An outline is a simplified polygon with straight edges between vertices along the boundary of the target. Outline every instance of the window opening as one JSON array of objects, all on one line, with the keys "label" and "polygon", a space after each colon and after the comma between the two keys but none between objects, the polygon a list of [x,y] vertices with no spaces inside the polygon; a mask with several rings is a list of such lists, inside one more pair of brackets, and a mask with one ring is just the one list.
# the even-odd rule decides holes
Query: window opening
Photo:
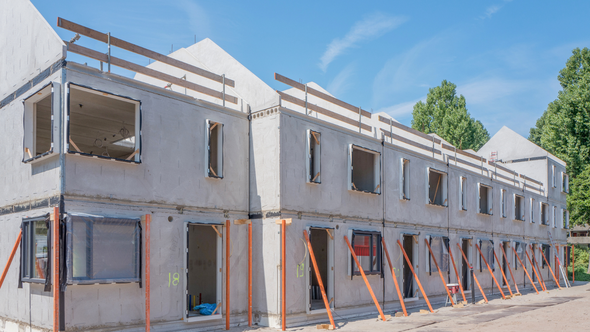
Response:
[{"label": "window opening", "polygon": [[551,248],[549,245],[543,244],[542,245],[542,249],[545,258],[542,258],[544,257],[541,257],[542,263],[542,268],[546,268],[544,267],[547,266],[547,262],[546,264],[545,259],[549,260],[551,259],[550,252]]},{"label": "window opening", "polygon": [[207,166],[206,173],[208,177],[217,178],[223,178],[223,124],[218,122],[214,122],[207,120]]},{"label": "window opening", "polygon": [[565,229],[569,229],[569,211],[565,209],[562,209],[563,226]]},{"label": "window opening", "polygon": [[554,165],[552,165],[552,187],[555,188],[556,186],[556,166]]},{"label": "window opening", "polygon": [[558,223],[557,220],[557,207],[555,206],[553,206],[552,223],[552,227],[556,228]]},{"label": "window opening", "polygon": [[515,210],[514,218],[515,220],[524,221],[524,197],[523,197],[519,195],[514,195],[514,212]]},{"label": "window opening", "polygon": [[49,215],[43,217],[24,219],[22,223],[22,251],[21,258],[21,280],[28,282],[43,282],[49,273],[49,257],[50,239],[48,230],[49,222]]},{"label": "window opening", "polygon": [[[429,243],[433,254],[440,268],[441,272],[445,272],[449,273],[449,264],[448,241],[448,237],[437,236],[433,236],[429,238]],[[426,247],[426,251],[428,255],[428,270],[432,275],[432,272],[438,272],[429,250]]]},{"label": "window opening", "polygon": [[427,176],[428,182],[428,203],[432,205],[447,206],[447,183],[446,179],[447,174],[430,168],[428,168],[428,172]]},{"label": "window opening", "polygon": [[507,199],[506,190],[502,189],[501,192],[501,207],[502,217],[505,218],[506,218],[507,214],[506,213],[506,208],[507,204],[506,201]]},{"label": "window opening", "polygon": [[408,200],[410,199],[410,160],[401,158],[401,184],[400,186],[401,190],[401,199]]},{"label": "window opening", "polygon": [[[381,234],[377,232],[373,232],[353,231],[352,238],[352,245],[358,260],[365,274],[381,274]],[[352,271],[353,275],[360,275],[360,271],[354,260],[352,260]]]},{"label": "window opening", "polygon": [[466,211],[467,209],[467,192],[466,194],[467,188],[467,179],[464,177],[460,177],[460,198],[461,210]]},{"label": "window opening", "polygon": [[492,215],[493,209],[493,200],[492,187],[487,186],[482,184],[479,184],[479,195],[478,199],[479,205],[479,213],[483,214]]},{"label": "window opening", "polygon": [[203,317],[212,318],[221,317],[221,276],[222,272],[221,255],[221,240],[215,228],[214,230],[215,225],[202,225],[188,224],[187,241],[187,275],[186,309],[188,318],[195,317]]},{"label": "window opening", "polygon": [[569,175],[563,172],[562,173],[562,192],[567,193],[569,193]]},{"label": "window opening", "polygon": [[[493,241],[489,240],[479,240],[480,244],[480,249],[486,260],[493,272],[495,271],[495,267]],[[480,271],[481,272],[487,269],[487,267],[484,261],[483,260],[481,255],[478,255],[478,260]]]},{"label": "window opening", "polygon": [[24,142],[23,161],[27,162],[53,152],[53,93],[53,82],[32,95],[24,101]]},{"label": "window opening", "polygon": [[120,282],[139,282],[141,277],[140,264],[140,251],[141,229],[138,219],[108,218],[93,216],[68,214],[66,219],[67,227],[67,257],[68,284],[86,284]]},{"label": "window opening", "polygon": [[[467,264],[463,258],[461,258],[462,266],[461,268],[462,284],[464,290],[467,291],[470,289],[471,282],[468,265]],[[461,244],[462,249],[463,253],[467,256],[468,260],[472,261],[470,257],[471,253],[469,244],[469,239],[462,239]]]},{"label": "window opening", "polygon": [[[414,276],[406,260],[402,256],[403,268],[403,298],[412,298],[416,296],[417,290],[415,292],[414,281]],[[414,235],[403,235],[403,247],[409,259],[410,264],[414,265]]]},{"label": "window opening", "polygon": [[534,198],[530,198],[530,221],[531,223],[535,223],[534,216],[535,204],[535,200]]},{"label": "window opening", "polygon": [[350,174],[351,178],[350,185],[350,189],[357,191],[379,194],[380,192],[380,155],[378,152],[358,147],[358,146],[350,145]]},{"label": "window opening", "polygon": [[549,224],[548,219],[549,218],[548,205],[544,203],[541,203],[541,224],[546,225],[548,225]]},{"label": "window opening", "polygon": [[313,183],[321,183],[321,133],[309,130],[308,129],[307,140],[307,154],[308,158],[307,167],[308,168],[307,177],[308,182]]},{"label": "window opening", "polygon": [[[504,241],[502,244],[503,250],[506,254],[506,256],[503,255],[505,254],[499,253],[501,254],[500,259],[502,259],[502,269],[504,273],[504,274],[508,279],[509,274],[508,265],[509,262],[507,260],[508,257],[512,257],[508,254],[510,252],[509,243],[510,242]],[[506,285],[506,279],[505,281],[503,277],[502,279],[503,281],[503,285]]]},{"label": "window opening", "polygon": [[140,102],[135,100],[100,91],[90,89],[70,84],[69,94],[68,123],[68,152],[84,155],[89,155],[112,159],[140,162],[139,122]]}]

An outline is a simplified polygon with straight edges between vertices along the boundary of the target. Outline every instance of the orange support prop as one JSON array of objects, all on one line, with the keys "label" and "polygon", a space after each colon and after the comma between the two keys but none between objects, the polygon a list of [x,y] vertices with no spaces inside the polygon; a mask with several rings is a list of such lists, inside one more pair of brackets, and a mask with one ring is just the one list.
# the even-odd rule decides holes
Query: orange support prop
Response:
[{"label": "orange support prop", "polygon": [[[528,256],[528,252],[525,248],[525,253],[529,262],[530,263],[534,273],[539,281],[540,286],[543,292],[545,290],[540,280],[539,275],[537,272],[533,263],[533,261],[531,261],[529,254]],[[533,284],[534,286],[534,283]]]},{"label": "orange support prop", "polygon": [[345,237],[344,235],[344,239],[346,242],[357,266],[359,269],[372,298],[378,310],[380,315],[381,315],[382,321],[386,322],[385,316],[377,300],[367,279],[363,269],[346,235]]},{"label": "orange support prop", "polygon": [[501,287],[497,281],[490,267],[482,253],[477,243],[475,245],[480,254],[480,255],[487,267],[495,283],[500,291],[501,294],[503,299],[505,300],[506,298],[503,291],[502,291]]},{"label": "orange support prop", "polygon": [[151,242],[151,215],[146,213],[145,218],[145,253],[146,257],[145,259],[146,263],[145,270],[145,276],[146,280],[145,285],[145,291],[146,323],[146,332],[149,332],[151,327],[150,300],[150,264]]},{"label": "orange support prop", "polygon": [[[544,279],[541,272],[541,268],[539,266],[538,262],[534,253],[533,247],[531,245],[531,250],[533,258],[533,261],[536,266],[538,273],[540,277],[540,282],[542,282],[543,287],[546,292],[547,290],[547,288],[545,282],[544,284]],[[540,252],[540,249],[539,250]]]},{"label": "orange support prop", "polygon": [[554,280],[556,283],[559,289],[561,289],[561,288],[557,279],[551,268],[551,266],[548,261],[542,250],[540,250],[542,256],[548,267],[549,271],[550,271],[552,276],[553,276]]},{"label": "orange support prop", "polygon": [[572,247],[572,285],[575,281],[575,248],[573,244]]},{"label": "orange support prop", "polygon": [[454,269],[462,296],[465,303],[467,302],[464,292],[462,284],[460,279],[461,279],[455,264],[454,259],[452,253],[452,249],[449,243],[449,247],[448,249],[451,261]]},{"label": "orange support prop", "polygon": [[281,246],[281,255],[282,285],[281,289],[282,297],[281,311],[282,321],[282,330],[285,331],[286,329],[286,220],[282,220],[281,229],[281,239],[282,237]]},{"label": "orange support prop", "polygon": [[511,267],[503,246],[500,243],[500,247],[503,254],[504,260],[505,260],[508,267],[511,278],[512,279],[517,293],[520,294],[516,281],[513,275]]},{"label": "orange support prop", "polygon": [[508,281],[506,276],[503,270],[500,265],[500,262],[495,252],[495,250],[493,250],[494,256],[497,263],[498,261],[499,268],[502,274],[504,280],[507,286],[511,297],[514,296],[514,295],[511,290],[511,288]]},{"label": "orange support prop", "polygon": [[21,229],[18,234],[17,239],[13,248],[11,252],[8,260],[1,276],[0,277],[0,289],[2,285],[13,260],[16,252],[20,244],[22,237],[22,229]]},{"label": "orange support prop", "polygon": [[[511,247],[516,257],[517,258],[526,274],[535,290],[538,295],[539,293],[529,273],[524,265],[522,261],[516,252],[514,248]],[[526,254],[526,250],[525,248],[525,252]],[[528,255],[527,253],[527,257],[528,259]],[[529,260],[530,262],[530,259]]]},{"label": "orange support prop", "polygon": [[[476,273],[473,273],[473,277],[486,303],[488,303],[487,297],[486,296],[482,289],[480,284],[475,274]],[[463,258],[465,261],[469,269],[472,269],[472,267],[469,263],[467,258],[460,245],[457,243],[458,248],[459,248]]]},{"label": "orange support prop", "polygon": [[310,242],[308,234],[305,229],[303,232],[307,245],[314,269],[315,274],[318,281],[323,299],[329,318],[331,324],[334,329],[336,327],[334,322],[325,290],[321,276],[319,270],[315,257],[312,246]]},{"label": "orange support prop", "polygon": [[406,253],[400,240],[396,240],[400,248],[401,249],[406,261],[412,272],[416,280],[420,290],[426,301],[430,311],[434,312],[429,301],[427,296],[425,293],[416,273],[415,272],[411,263]]},{"label": "orange support prop", "polygon": [[53,332],[59,332],[59,315],[59,294],[60,296],[59,287],[60,280],[59,275],[59,236],[60,216],[58,207],[54,207],[53,218],[53,230],[52,239],[53,251],[52,249],[53,260],[52,271],[53,275],[52,279],[53,299],[53,305],[54,309],[53,314]]},{"label": "orange support prop", "polygon": [[384,240],[382,236],[382,243],[391,272],[398,296],[400,300],[401,306],[405,317],[409,316],[407,314],[407,313],[403,297],[401,293],[397,279],[390,258],[390,257]]},{"label": "orange support prop", "polygon": [[431,247],[427,239],[424,239],[425,243],[426,243],[430,253],[431,257],[432,258],[439,273],[439,275],[443,284],[443,288],[444,287],[451,302],[452,306],[456,305],[455,304],[450,293],[446,283],[444,279],[441,271],[431,249]]},{"label": "orange support prop", "polygon": [[226,220],[226,299],[225,303],[226,309],[226,330],[230,330],[230,258],[231,250],[230,245],[231,241],[230,232],[230,220]]},{"label": "orange support prop", "polygon": [[252,226],[251,222],[248,226],[248,326],[251,327],[252,325]]}]

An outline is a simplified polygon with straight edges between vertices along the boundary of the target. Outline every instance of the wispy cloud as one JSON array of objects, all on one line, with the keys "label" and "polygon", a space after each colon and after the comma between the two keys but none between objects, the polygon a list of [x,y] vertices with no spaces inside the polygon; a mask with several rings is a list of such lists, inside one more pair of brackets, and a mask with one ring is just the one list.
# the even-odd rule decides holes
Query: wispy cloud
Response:
[{"label": "wispy cloud", "polygon": [[350,63],[336,75],[328,85],[327,90],[333,95],[338,97],[343,95],[347,90],[351,88],[352,84],[350,79],[353,74],[355,70],[355,63]]},{"label": "wispy cloud", "polygon": [[426,96],[421,98],[413,101],[405,102],[397,104],[382,108],[376,111],[376,113],[383,112],[388,114],[394,118],[400,117],[404,117],[412,113],[415,104],[420,101],[425,102],[426,100]]},{"label": "wispy cloud", "polygon": [[513,0],[505,0],[501,3],[497,4],[487,7],[485,12],[483,16],[479,17],[482,18],[480,19],[491,18],[491,16],[500,10],[507,2],[511,2]]},{"label": "wispy cloud", "polygon": [[334,59],[340,55],[347,49],[354,47],[360,42],[373,38],[376,38],[394,29],[406,21],[407,21],[407,18],[399,16],[390,16],[379,13],[368,16],[360,21],[356,22],[349,32],[342,38],[336,38],[328,45],[326,50],[320,59],[319,67],[325,72],[328,66]]}]

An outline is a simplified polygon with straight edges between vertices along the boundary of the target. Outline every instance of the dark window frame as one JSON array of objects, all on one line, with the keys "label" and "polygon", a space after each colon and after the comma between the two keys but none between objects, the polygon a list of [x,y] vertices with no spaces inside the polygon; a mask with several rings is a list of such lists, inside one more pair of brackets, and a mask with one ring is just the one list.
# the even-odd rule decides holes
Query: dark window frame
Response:
[{"label": "dark window frame", "polygon": [[[51,261],[50,253],[51,255],[50,230],[51,228],[47,226],[49,215],[45,215],[37,217],[27,218],[22,220],[21,256],[20,261],[21,270],[20,273],[21,282],[36,283],[45,283],[47,278],[39,278],[33,277],[33,269],[35,269],[34,259],[30,256],[33,252],[34,244],[34,229],[33,224],[38,222],[42,222],[46,223],[47,233],[48,231],[47,242],[47,266],[50,267]],[[44,272],[48,272],[47,267]]]},{"label": "dark window frame", "polygon": [[[370,245],[369,243],[371,262],[376,253],[373,253],[373,248],[376,248],[377,252],[376,258],[377,260],[376,265],[377,267],[374,271],[373,264],[370,265],[371,267],[370,271],[363,270],[366,275],[379,275],[383,276],[382,259],[382,248],[381,244],[382,238],[382,234],[377,231],[367,231],[353,230],[351,237],[351,245],[354,251],[354,242],[357,235],[370,236]],[[360,271],[355,271],[355,267],[356,263],[351,253],[350,257],[351,261],[351,276],[361,275]],[[374,235],[378,236],[377,244],[373,243],[374,239]]]}]

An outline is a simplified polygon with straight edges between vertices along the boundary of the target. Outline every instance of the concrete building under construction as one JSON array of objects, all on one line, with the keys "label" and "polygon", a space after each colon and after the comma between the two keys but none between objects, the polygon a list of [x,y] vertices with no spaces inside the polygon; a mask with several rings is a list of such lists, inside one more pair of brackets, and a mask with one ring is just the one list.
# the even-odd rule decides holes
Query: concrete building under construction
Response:
[{"label": "concrete building under construction", "polygon": [[[466,296],[482,297],[470,274],[469,265],[486,295],[509,291],[507,286],[525,288],[553,282],[563,250],[555,250],[566,243],[568,178],[566,163],[504,126],[480,151],[462,151],[436,135],[427,135],[402,125],[386,114],[374,114],[338,99],[315,83],[303,84],[275,73],[275,79],[285,84],[285,91],[276,91],[208,38],[166,56],[62,18],[56,26],[71,31],[72,41],[63,41],[29,1],[3,1],[0,17],[0,182],[0,267],[6,273],[0,281],[0,331],[97,330],[139,331],[148,326],[155,331],[207,330],[251,324],[279,327],[326,322],[328,311],[346,317],[388,312],[424,305],[425,295],[432,305],[442,305],[447,298],[445,283],[460,283]],[[117,47],[155,60],[145,67],[111,55],[108,50]],[[105,42],[101,51],[81,46],[86,38]],[[114,65],[136,73],[132,79],[109,72]],[[72,54],[89,58],[85,64],[69,60]]]}]

